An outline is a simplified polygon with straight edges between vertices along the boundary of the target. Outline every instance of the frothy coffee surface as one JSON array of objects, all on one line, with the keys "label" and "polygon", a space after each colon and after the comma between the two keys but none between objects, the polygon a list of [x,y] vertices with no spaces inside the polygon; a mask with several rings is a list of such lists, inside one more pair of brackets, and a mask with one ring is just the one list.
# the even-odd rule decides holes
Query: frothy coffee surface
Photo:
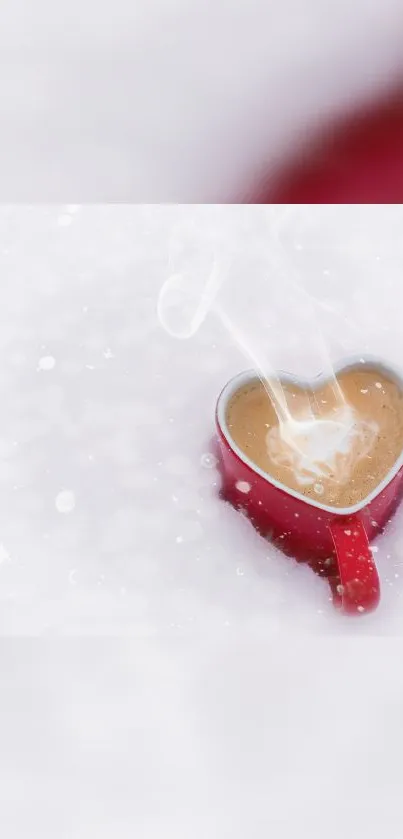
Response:
[{"label": "frothy coffee surface", "polygon": [[327,506],[350,507],[365,499],[381,482],[399,457],[403,449],[403,394],[396,383],[366,365],[364,369],[358,368],[340,373],[337,378],[344,402],[329,383],[311,392],[290,383],[284,384],[284,394],[291,416],[290,422],[279,424],[272,402],[262,383],[257,379],[241,389],[232,397],[227,410],[227,425],[236,444],[257,466],[284,485]]}]

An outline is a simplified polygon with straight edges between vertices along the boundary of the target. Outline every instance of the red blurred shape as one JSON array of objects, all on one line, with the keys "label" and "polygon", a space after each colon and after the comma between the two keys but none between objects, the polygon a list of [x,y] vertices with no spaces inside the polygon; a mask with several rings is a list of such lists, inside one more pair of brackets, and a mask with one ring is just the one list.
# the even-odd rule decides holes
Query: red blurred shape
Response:
[{"label": "red blurred shape", "polygon": [[264,182],[254,199],[256,203],[397,203],[403,202],[403,91],[395,97],[349,119],[327,131],[296,161],[281,170],[276,177]]}]

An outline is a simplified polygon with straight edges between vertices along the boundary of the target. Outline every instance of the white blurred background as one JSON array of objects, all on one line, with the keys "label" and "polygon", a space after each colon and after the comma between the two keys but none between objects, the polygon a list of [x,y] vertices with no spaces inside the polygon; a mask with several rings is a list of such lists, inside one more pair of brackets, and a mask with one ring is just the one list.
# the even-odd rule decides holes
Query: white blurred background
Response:
[{"label": "white blurred background", "polygon": [[204,3],[191,0],[117,0],[113,3],[73,0],[56,4],[46,0],[4,0],[0,10],[0,173],[3,200],[60,200],[199,201],[232,200],[240,194],[266,163],[272,168],[324,118],[371,96],[402,74],[403,0],[357,0],[324,4],[317,0],[216,0]]}]

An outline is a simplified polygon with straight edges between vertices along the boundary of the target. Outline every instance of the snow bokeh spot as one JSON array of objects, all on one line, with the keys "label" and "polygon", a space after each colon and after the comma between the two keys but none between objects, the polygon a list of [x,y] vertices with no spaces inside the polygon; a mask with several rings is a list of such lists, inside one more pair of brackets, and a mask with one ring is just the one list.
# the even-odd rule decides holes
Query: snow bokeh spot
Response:
[{"label": "snow bokeh spot", "polygon": [[216,468],[218,462],[216,457],[212,452],[207,452],[202,455],[200,461],[202,467],[206,469],[212,469]]},{"label": "snow bokeh spot", "polygon": [[58,512],[64,514],[68,514],[72,512],[75,508],[76,504],[76,500],[75,493],[69,490],[63,490],[56,496],[55,503],[56,508]]},{"label": "snow bokeh spot", "polygon": [[251,484],[248,482],[241,480],[240,480],[236,482],[236,489],[240,492],[244,494],[246,494],[250,493],[251,489]]},{"label": "snow bokeh spot", "polygon": [[56,361],[54,357],[50,356],[43,356],[39,361],[38,366],[38,370],[43,371],[50,371],[54,369],[56,365]]}]

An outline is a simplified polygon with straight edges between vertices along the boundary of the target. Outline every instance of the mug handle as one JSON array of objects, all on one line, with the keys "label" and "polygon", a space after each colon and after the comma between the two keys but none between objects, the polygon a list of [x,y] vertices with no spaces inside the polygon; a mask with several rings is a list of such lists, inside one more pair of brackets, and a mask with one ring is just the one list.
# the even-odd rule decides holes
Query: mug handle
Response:
[{"label": "mug handle", "polygon": [[367,612],[376,608],[380,599],[380,581],[365,529],[361,520],[358,518],[335,520],[330,524],[330,529],[337,556],[340,583],[334,592],[335,604],[341,608],[345,613],[354,614]]}]

